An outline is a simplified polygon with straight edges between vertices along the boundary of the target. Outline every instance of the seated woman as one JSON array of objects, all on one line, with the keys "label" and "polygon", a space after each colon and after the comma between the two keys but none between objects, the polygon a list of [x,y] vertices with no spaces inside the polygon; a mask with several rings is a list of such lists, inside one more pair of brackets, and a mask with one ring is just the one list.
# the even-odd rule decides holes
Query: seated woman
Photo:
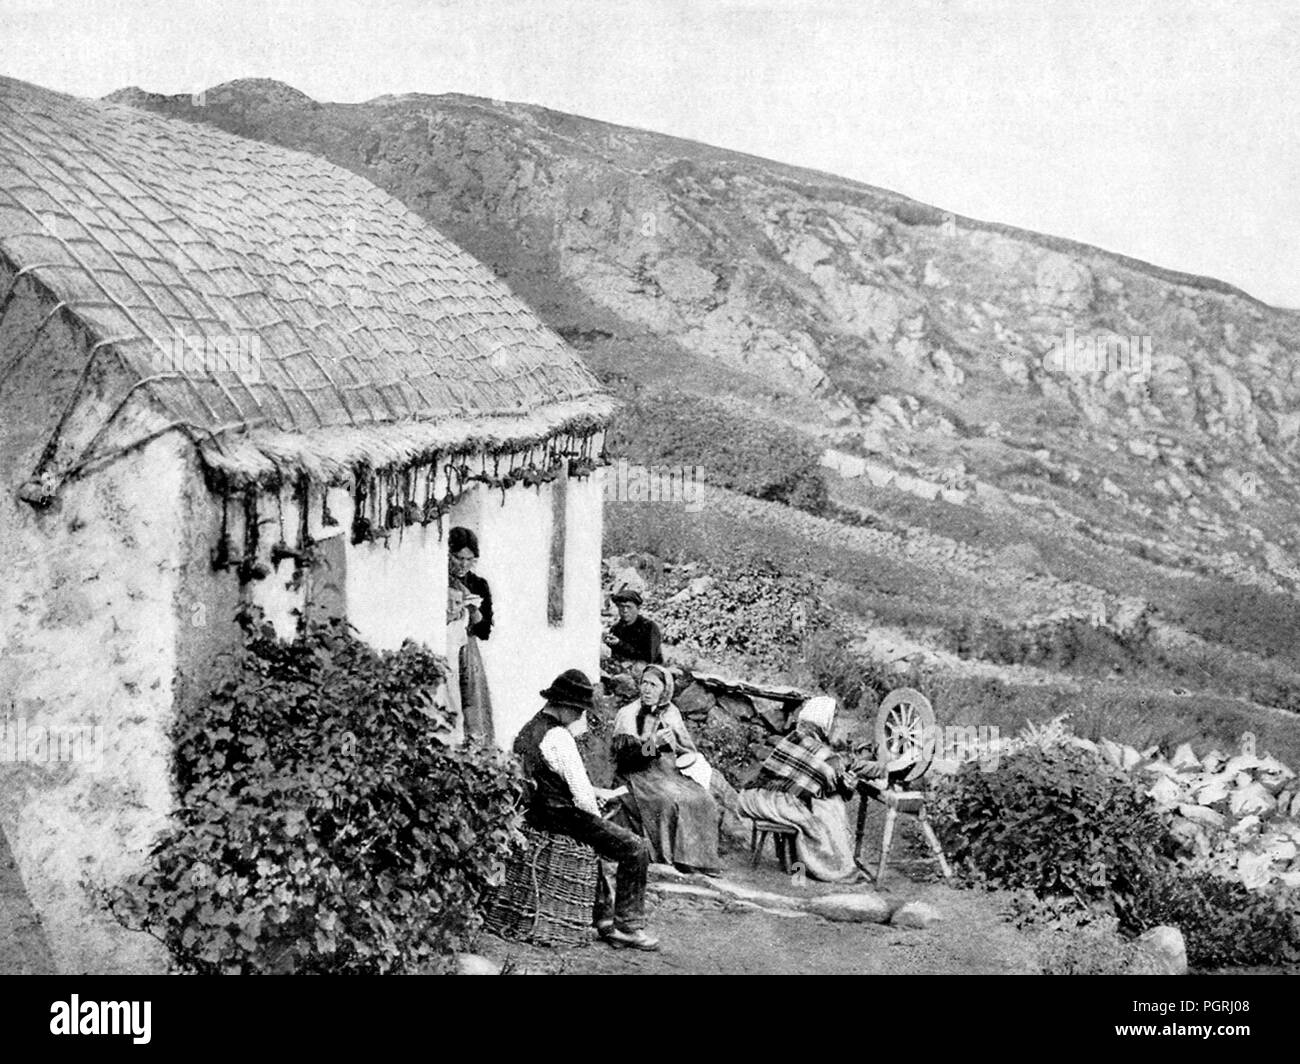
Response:
[{"label": "seated woman", "polygon": [[719,811],[707,789],[683,772],[678,760],[684,767],[700,757],[679,710],[672,704],[673,682],[670,673],[659,665],[646,666],[640,681],[640,699],[624,707],[615,718],[612,743],[616,780],[630,790],[623,803],[628,825],[649,840],[653,861],[673,864],[681,870],[714,873],[721,867],[718,852]]},{"label": "seated woman", "polygon": [[[836,708],[835,700],[825,696],[810,699],[799,711],[795,730],[781,741],[760,768],[754,783],[739,795],[738,806],[746,816],[796,827],[800,833],[795,838],[797,857],[809,877],[824,881],[848,881],[864,878],[856,865],[845,800],[853,797],[858,777],[848,770],[829,744]],[[887,774],[884,766],[866,762],[859,771],[866,778],[878,778]]]}]

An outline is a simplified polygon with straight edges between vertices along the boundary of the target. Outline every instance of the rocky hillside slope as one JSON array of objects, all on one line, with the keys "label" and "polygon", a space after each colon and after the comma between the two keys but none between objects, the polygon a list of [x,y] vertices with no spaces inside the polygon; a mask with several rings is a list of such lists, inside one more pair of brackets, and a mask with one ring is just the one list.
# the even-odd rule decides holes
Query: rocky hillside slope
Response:
[{"label": "rocky hillside slope", "polygon": [[[581,352],[613,388],[649,407],[665,395],[693,393],[725,410],[728,425],[783,422],[821,449],[837,511],[904,538],[890,556],[905,565],[926,534],[952,545],[949,565],[961,570],[975,554],[997,557],[999,590],[964,597],[963,610],[1000,619],[1064,611],[1103,624],[1116,609],[1141,615],[1146,602],[1195,640],[1268,656],[1297,671],[1296,446],[1300,422],[1300,315],[1264,304],[1221,282],[1177,273],[1069,241],[960,217],[881,189],[686,141],[528,106],[457,96],[390,95],[357,105],[322,104],[276,82],[239,80],[190,98],[120,90],[114,100],[325,156],[383,186],[490,266]],[[1206,665],[1204,686],[1236,698],[1241,669]],[[951,597],[935,583],[931,614],[948,615]],[[1008,611],[1005,599],[1019,593],[1027,608]],[[1112,603],[1098,612],[1096,588]]]},{"label": "rocky hillside slope", "polygon": [[616,385],[644,381],[717,396],[753,415],[792,422],[846,455],[874,458],[878,474],[864,491],[934,484],[959,491],[1002,486],[1033,507],[1048,504],[1067,527],[1088,526],[1107,539],[1146,547],[1272,587],[1294,588],[1295,443],[1300,432],[1300,314],[1269,307],[1221,282],[1180,274],[1068,241],[963,218],[881,189],[686,141],[528,106],[457,96],[391,95],[356,105],[322,104],[278,82],[234,81],[199,96],[163,97],[128,88],[109,98],[322,155],[377,182],[488,263]]}]

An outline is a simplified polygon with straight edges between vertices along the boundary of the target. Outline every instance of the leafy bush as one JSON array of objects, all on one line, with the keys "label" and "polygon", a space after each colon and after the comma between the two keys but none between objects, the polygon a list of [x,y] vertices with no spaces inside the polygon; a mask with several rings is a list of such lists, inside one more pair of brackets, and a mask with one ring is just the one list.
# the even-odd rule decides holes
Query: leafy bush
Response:
[{"label": "leafy bush", "polygon": [[708,482],[761,499],[783,503],[817,514],[825,511],[829,497],[820,466],[820,452],[811,439],[782,425],[736,414],[704,398],[680,393],[634,400],[625,407],[611,429],[607,444],[608,450],[641,464],[701,466]]},{"label": "leafy bush", "polygon": [[969,763],[948,784],[938,803],[938,824],[948,854],[968,877],[995,887],[1030,890],[1040,897],[1069,895],[1082,902],[1131,897],[1154,868],[1171,858],[1176,845],[1152,804],[1128,777],[1088,751],[1068,746],[1046,748],[1030,747],[1004,758],[996,772],[986,772]]},{"label": "leafy bush", "polygon": [[283,643],[254,610],[240,617],[245,636],[209,701],[183,714],[176,728],[179,804],[175,822],[154,851],[152,867],[113,899],[118,918],[149,932],[166,944],[179,970],[192,973],[403,973],[438,970],[479,922],[475,909],[519,834],[521,783],[517,769],[497,752],[473,744],[458,748],[444,745],[451,715],[432,701],[444,673],[442,660],[409,641],[396,652],[377,652],[353,636],[343,620],[304,624],[295,640]]},{"label": "leafy bush", "polygon": [[1018,902],[1018,924],[1041,928],[1056,937],[1045,939],[1044,965],[1049,972],[1073,974],[1132,971],[1142,958],[1110,934],[1109,919],[1098,920],[1098,912],[1113,911],[1126,932],[1139,932],[1167,923],[1183,932],[1190,966],[1205,968],[1236,965],[1289,964],[1300,961],[1300,891],[1253,892],[1238,882],[1178,866],[1174,859],[1177,847],[1153,804],[1125,774],[1089,752],[1069,745],[1031,746],[1003,758],[998,771],[987,773],[970,764],[947,782],[936,804],[936,823],[947,852],[968,882],[1032,892],[1034,898]]},{"label": "leafy bush", "polygon": [[834,631],[822,630],[810,636],[804,646],[804,664],[816,687],[836,698],[843,707],[876,707],[888,692],[898,687],[921,685],[919,680],[851,651],[848,637]]},{"label": "leafy bush", "polygon": [[740,786],[740,781],[747,779],[756,763],[749,747],[754,740],[754,733],[742,724],[727,718],[725,714],[715,712],[705,721],[689,723],[689,730],[700,752],[710,765],[735,786]]},{"label": "leafy bush", "polygon": [[1066,975],[1157,974],[1160,966],[1139,944],[1121,934],[1116,916],[1103,905],[1082,905],[1074,899],[1041,899],[1031,895],[1020,894],[1012,900],[1012,915],[1016,926],[1028,932],[1035,940],[1044,975]]},{"label": "leafy bush", "polygon": [[1271,965],[1300,963],[1300,891],[1289,890],[1267,893],[1251,891],[1241,883],[1208,873],[1176,868],[1160,868],[1147,878],[1122,911],[1125,922],[1136,931],[1166,923],[1179,928],[1184,936],[1190,966],[1208,968],[1238,965]]},{"label": "leafy bush", "polygon": [[1108,676],[1116,672],[1132,671],[1157,657],[1150,643],[1150,628],[1144,617],[1130,632],[1119,633],[1076,616],[1030,627],[1008,627],[988,617],[967,617],[953,626],[950,638],[952,647],[962,658],[988,660],[1002,664],[1024,664]]},{"label": "leafy bush", "polygon": [[681,601],[660,600],[658,588],[647,608],[655,617],[667,642],[708,654],[719,651],[757,656],[771,663],[790,659],[792,648],[798,648],[805,632],[818,628],[827,620],[818,602],[816,581],[804,577],[783,575],[756,567],[741,566],[715,571],[715,581],[708,587]]}]

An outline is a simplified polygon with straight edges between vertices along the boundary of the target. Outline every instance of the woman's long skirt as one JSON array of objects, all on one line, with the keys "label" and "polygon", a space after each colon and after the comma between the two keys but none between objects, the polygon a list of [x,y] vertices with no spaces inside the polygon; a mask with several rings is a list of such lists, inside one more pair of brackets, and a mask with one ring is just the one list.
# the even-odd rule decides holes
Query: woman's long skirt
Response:
[{"label": "woman's long skirt", "polygon": [[671,752],[664,752],[647,769],[624,776],[621,780],[630,790],[624,801],[628,825],[648,839],[654,862],[672,864],[681,868],[704,871],[717,871],[721,866],[718,850],[720,817],[716,803],[708,791],[681,773]]},{"label": "woman's long skirt", "polygon": [[857,874],[846,804],[842,798],[813,799],[811,805],[790,793],[751,788],[740,792],[738,803],[740,810],[752,818],[768,820],[797,828],[799,832],[795,839],[797,856],[807,877],[830,882],[851,879]]},{"label": "woman's long skirt", "polygon": [[485,669],[476,637],[469,635],[459,654],[459,689],[465,736],[478,738],[489,744],[494,742],[492,710]]}]

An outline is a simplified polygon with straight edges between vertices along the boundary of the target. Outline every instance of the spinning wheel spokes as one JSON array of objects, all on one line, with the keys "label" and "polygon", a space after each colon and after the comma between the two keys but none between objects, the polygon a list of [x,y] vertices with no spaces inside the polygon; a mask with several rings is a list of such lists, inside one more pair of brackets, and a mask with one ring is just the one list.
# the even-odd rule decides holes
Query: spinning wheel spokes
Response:
[{"label": "spinning wheel spokes", "polygon": [[908,688],[901,688],[889,693],[881,704],[877,714],[876,731],[878,757],[890,762],[913,754],[917,759],[905,776],[904,782],[918,778],[927,770],[934,756],[936,743],[935,720],[932,708],[927,698],[918,691]]},{"label": "spinning wheel spokes", "polygon": [[923,723],[919,714],[909,703],[900,703],[896,710],[887,717],[885,723],[886,743],[891,754],[898,756],[922,745],[923,739]]}]

